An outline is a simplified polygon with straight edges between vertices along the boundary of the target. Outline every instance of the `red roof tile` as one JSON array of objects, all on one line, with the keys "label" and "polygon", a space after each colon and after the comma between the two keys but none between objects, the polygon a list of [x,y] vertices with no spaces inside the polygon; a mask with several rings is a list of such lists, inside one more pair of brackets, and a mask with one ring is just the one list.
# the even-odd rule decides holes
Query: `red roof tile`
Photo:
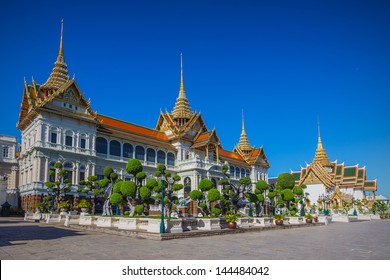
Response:
[{"label": "red roof tile", "polygon": [[131,132],[149,137],[162,140],[168,141],[168,139],[165,133],[157,131],[157,130],[150,129],[136,125],[126,122],[118,120],[108,117],[100,115],[98,115],[98,119],[102,122],[103,125],[109,126],[129,132]]}]

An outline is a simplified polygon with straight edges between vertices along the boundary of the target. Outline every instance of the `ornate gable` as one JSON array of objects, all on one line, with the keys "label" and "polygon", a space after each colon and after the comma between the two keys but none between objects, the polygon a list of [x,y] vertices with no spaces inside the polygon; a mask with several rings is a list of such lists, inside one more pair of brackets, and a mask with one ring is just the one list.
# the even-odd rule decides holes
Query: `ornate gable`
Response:
[{"label": "ornate gable", "polygon": [[322,183],[323,184],[328,188],[335,186],[335,183],[332,177],[327,170],[325,170],[323,166],[319,163],[312,163],[307,169],[306,174],[302,177],[300,182],[299,185],[306,184],[318,184]]}]

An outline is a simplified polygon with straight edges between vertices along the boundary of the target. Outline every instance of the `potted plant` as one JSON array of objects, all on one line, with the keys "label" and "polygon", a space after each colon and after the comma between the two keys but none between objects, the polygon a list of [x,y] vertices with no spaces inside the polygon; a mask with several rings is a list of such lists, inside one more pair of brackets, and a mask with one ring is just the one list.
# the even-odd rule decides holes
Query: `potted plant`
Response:
[{"label": "potted plant", "polygon": [[67,200],[65,201],[61,201],[63,202],[59,203],[59,207],[61,211],[62,212],[66,212],[70,206],[70,202]]},{"label": "potted plant", "polygon": [[273,219],[275,219],[275,224],[278,225],[283,225],[283,221],[284,217],[282,214],[277,214],[273,216]]},{"label": "potted plant", "polygon": [[227,216],[226,214],[226,219],[227,227],[230,229],[236,229],[237,225],[236,220],[237,222],[238,216],[239,215],[233,214],[228,214]]},{"label": "potted plant", "polygon": [[306,223],[312,223],[313,216],[311,214],[307,214],[305,215],[306,221]]},{"label": "potted plant", "polygon": [[91,203],[85,199],[83,199],[78,203],[78,207],[81,209],[82,213],[86,213],[89,211],[87,210],[91,208]]}]

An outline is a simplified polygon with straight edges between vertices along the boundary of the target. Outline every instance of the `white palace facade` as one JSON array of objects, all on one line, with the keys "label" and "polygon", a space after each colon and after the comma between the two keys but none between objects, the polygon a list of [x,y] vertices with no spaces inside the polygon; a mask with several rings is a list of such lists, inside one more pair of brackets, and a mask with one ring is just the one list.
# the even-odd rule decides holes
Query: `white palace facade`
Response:
[{"label": "white palace facade", "polygon": [[125,168],[127,161],[132,158],[138,158],[142,163],[145,171],[150,178],[156,170],[157,164],[162,163],[172,172],[181,176],[184,188],[178,196],[185,196],[192,190],[197,188],[199,181],[203,178],[210,178],[218,187],[218,182],[223,176],[221,170],[222,165],[227,164],[231,178],[236,181],[243,177],[250,177],[254,184],[260,179],[268,181],[269,163],[262,147],[257,148],[249,144],[243,122],[239,142],[232,151],[224,150],[216,131],[208,129],[200,113],[193,112],[185,93],[182,66],[181,70],[180,89],[172,112],[161,112],[154,129],[145,127],[96,113],[92,108],[91,102],[86,100],[75,79],[70,79],[64,57],[62,34],[62,29],[59,52],[52,71],[46,82],[40,85],[33,80],[31,84],[24,81],[24,90],[17,127],[21,132],[21,143],[19,159],[19,193],[23,211],[33,210],[36,203],[41,201],[44,195],[49,195],[44,183],[49,180],[50,171],[58,161],[62,163],[73,185],[71,195],[77,198],[78,182],[92,175],[102,177],[104,166],[112,166],[122,180],[130,177]]}]

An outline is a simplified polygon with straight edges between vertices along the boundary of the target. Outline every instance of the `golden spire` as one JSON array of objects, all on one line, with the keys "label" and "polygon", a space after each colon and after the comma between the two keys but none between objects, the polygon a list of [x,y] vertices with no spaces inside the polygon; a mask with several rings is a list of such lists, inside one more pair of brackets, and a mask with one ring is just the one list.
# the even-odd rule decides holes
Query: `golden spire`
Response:
[{"label": "golden spire", "polygon": [[318,143],[317,148],[313,161],[313,163],[316,162],[320,163],[323,166],[331,166],[331,162],[330,162],[328,157],[322,144],[320,133],[320,124],[318,119]]},{"label": "golden spire", "polygon": [[242,130],[239,141],[238,147],[239,147],[241,151],[246,152],[248,152],[252,150],[252,148],[249,143],[245,129],[244,122],[244,113],[242,110]]},{"label": "golden spire", "polygon": [[61,23],[61,29],[60,44],[59,53],[57,58],[57,62],[66,62],[64,61],[63,44],[63,31],[64,21],[62,18]]},{"label": "golden spire", "polygon": [[54,63],[54,67],[47,81],[43,84],[41,88],[44,89],[49,89],[56,90],[62,86],[64,84],[70,79],[68,73],[67,66],[65,62],[63,50],[63,30],[64,22],[62,19],[61,23],[61,27],[60,46],[58,56],[56,62]]},{"label": "golden spire", "polygon": [[[176,101],[176,103],[172,113],[174,119],[187,120],[191,118],[192,114],[193,114],[191,109],[187,98],[186,97],[184,87],[183,69],[182,60],[182,53],[180,53],[180,86],[179,95]],[[181,124],[183,123],[182,121]]]},{"label": "golden spire", "polygon": [[185,97],[184,83],[183,72],[182,55],[182,53],[180,53],[180,70],[181,68],[180,77],[181,77],[180,80],[180,85],[179,96],[181,97]]}]

